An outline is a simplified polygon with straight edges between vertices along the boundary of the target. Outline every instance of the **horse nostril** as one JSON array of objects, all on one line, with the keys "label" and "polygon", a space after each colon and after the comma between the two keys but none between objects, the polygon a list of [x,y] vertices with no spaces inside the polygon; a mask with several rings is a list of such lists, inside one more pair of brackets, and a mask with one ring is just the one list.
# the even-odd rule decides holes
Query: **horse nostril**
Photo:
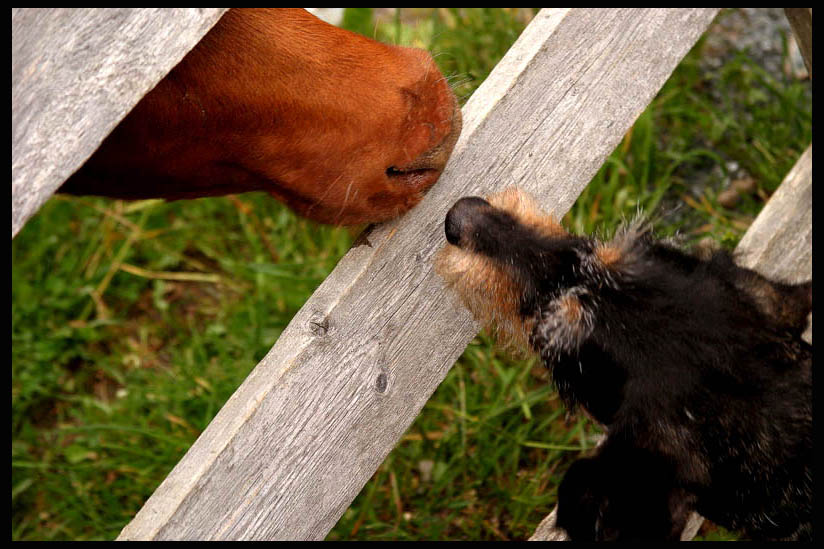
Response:
[{"label": "horse nostril", "polygon": [[[393,162],[385,171],[386,178],[395,183],[410,183],[423,186],[424,183],[434,183],[444,169],[451,153],[459,137],[462,125],[462,114],[457,100],[446,83],[440,78],[428,78],[428,68],[416,83],[400,89],[405,105],[405,114],[397,119],[400,124],[402,146],[397,148],[399,158],[392,158]],[[432,74],[437,74],[437,69],[428,53],[421,50],[403,50],[406,55],[432,69]]]}]

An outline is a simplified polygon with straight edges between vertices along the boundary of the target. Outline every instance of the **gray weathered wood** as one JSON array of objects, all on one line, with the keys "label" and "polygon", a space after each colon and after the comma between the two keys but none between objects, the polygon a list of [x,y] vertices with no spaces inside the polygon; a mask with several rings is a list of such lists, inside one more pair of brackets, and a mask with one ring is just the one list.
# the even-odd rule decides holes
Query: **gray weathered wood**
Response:
[{"label": "gray weathered wood", "polygon": [[798,282],[811,279],[812,273],[812,143],[801,156],[743,237],[736,250],[737,260],[739,264],[756,270],[768,277],[782,279],[788,282]]},{"label": "gray weathered wood", "polygon": [[64,181],[86,161],[115,126],[150,89],[167,74],[218,20],[226,8],[12,8],[12,238]]},{"label": "gray weathered wood", "polygon": [[795,37],[805,62],[810,77],[812,77],[812,8],[785,8],[785,14],[791,25]]},{"label": "gray weathered wood", "polygon": [[279,339],[126,528],[118,539],[323,539],[395,445],[479,328],[434,272],[430,260],[444,243],[443,220],[448,208],[462,195],[491,193],[515,184],[534,194],[549,209],[562,216],[717,13],[713,9],[546,9],[540,12],[464,109],[464,131],[441,179],[419,206],[402,218],[367,230],[295,317]]},{"label": "gray weathered wood", "polygon": [[[812,279],[812,143],[801,156],[743,237],[736,250],[738,264],[755,270],[768,277],[794,283]],[[809,326],[804,335],[807,341],[812,342],[812,313]]]},{"label": "gray weathered wood", "polygon": [[736,251],[738,264],[757,270],[766,276],[783,279],[789,282],[797,282],[810,279],[812,274],[812,145],[810,145],[787,175],[785,179],[743,237]]}]

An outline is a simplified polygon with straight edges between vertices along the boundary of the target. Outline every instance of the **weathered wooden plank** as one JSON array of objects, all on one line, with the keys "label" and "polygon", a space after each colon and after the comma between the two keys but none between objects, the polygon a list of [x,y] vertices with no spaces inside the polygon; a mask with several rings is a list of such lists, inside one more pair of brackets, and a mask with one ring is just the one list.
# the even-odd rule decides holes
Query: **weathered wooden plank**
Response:
[{"label": "weathered wooden plank", "polygon": [[218,20],[226,8],[12,8],[12,239],[24,224],[70,175],[83,164],[115,126],[150,89],[165,76]]},{"label": "weathered wooden plank", "polygon": [[[801,156],[743,237],[736,250],[738,263],[753,269],[766,276],[793,283],[812,279],[812,143]],[[812,313],[810,323],[803,337],[812,343]]]},{"label": "weathered wooden plank", "polygon": [[123,532],[120,539],[323,539],[396,443],[479,328],[431,268],[431,257],[444,244],[443,221],[448,208],[462,195],[492,193],[515,183],[533,194],[559,216],[565,212],[712,19],[717,9],[546,9],[541,11],[464,109],[465,130],[440,181],[418,207],[400,219],[367,230],[291,322],[275,344]]},{"label": "weathered wooden plank", "polygon": [[[799,282],[810,280],[812,275],[812,146],[811,144],[798,160],[748,230],[736,249],[736,260],[740,265],[753,269],[766,276],[788,282]],[[567,539],[565,532],[555,527],[556,508],[539,525],[529,541],[563,541]],[[691,540],[696,534],[704,519],[693,513],[681,537],[683,541]],[[810,315],[810,324],[804,335],[806,340],[812,344],[812,315]]]},{"label": "weathered wooden plank", "polygon": [[812,8],[785,8],[785,14],[791,25],[795,37],[805,62],[810,77],[812,77]]},{"label": "weathered wooden plank", "polygon": [[757,270],[765,276],[781,279],[791,283],[810,279],[812,275],[812,143],[799,158],[782,183],[770,199],[740,242],[736,250],[738,264]]}]

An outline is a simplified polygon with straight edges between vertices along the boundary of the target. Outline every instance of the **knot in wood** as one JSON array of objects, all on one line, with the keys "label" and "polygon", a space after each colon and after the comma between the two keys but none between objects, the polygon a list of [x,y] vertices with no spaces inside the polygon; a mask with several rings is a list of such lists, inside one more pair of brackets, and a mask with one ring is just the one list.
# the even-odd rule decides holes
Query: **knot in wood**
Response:
[{"label": "knot in wood", "polygon": [[314,313],[308,322],[308,327],[312,334],[319,337],[325,336],[328,332],[329,328],[329,318],[319,313]]},{"label": "knot in wood", "polygon": [[375,390],[380,393],[384,393],[388,386],[388,379],[386,374],[382,372],[378,376],[375,382]]}]

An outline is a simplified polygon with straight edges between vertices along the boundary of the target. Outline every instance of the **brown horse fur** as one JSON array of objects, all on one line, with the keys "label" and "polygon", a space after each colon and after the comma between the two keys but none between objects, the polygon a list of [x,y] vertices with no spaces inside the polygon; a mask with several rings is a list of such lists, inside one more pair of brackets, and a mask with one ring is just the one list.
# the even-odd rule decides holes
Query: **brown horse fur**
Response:
[{"label": "brown horse fur", "polygon": [[179,199],[260,190],[282,200],[299,214],[319,222],[344,225],[378,221],[397,216],[415,205],[439,176],[460,133],[460,110],[452,92],[427,51],[386,45],[323,22],[301,8],[230,9],[191,52],[121,122],[88,162],[63,185],[60,192],[102,195],[127,199],[154,198]]}]

